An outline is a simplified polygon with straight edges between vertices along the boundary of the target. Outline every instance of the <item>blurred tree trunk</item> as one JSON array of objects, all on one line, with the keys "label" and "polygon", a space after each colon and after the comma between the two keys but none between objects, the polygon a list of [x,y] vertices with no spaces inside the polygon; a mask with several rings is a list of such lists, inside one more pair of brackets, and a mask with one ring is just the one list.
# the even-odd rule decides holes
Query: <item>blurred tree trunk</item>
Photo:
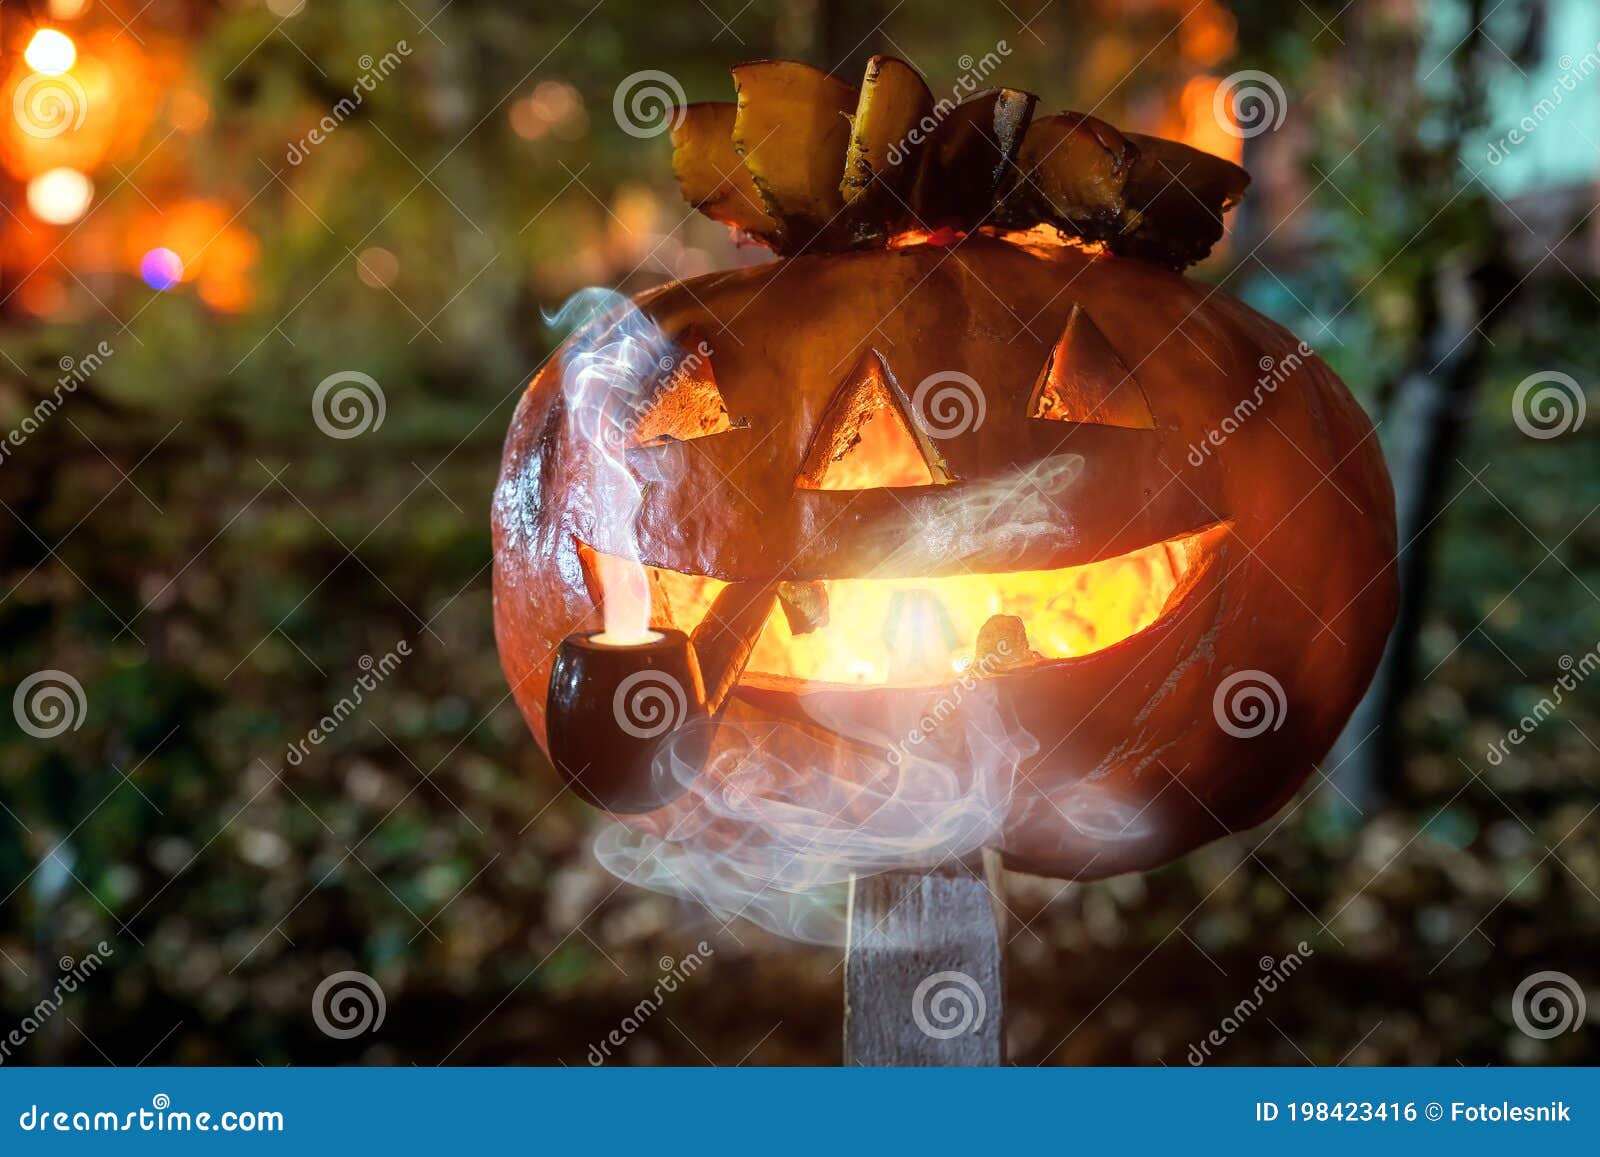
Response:
[{"label": "blurred tree trunk", "polygon": [[[1406,368],[1378,392],[1382,439],[1395,490],[1399,555],[1400,606],[1397,620],[1373,681],[1328,760],[1335,783],[1348,801],[1365,813],[1395,793],[1402,780],[1399,713],[1417,677],[1418,643],[1433,576],[1433,542],[1473,410],[1484,361],[1492,343],[1488,331],[1509,304],[1519,282],[1512,266],[1507,239],[1481,192],[1460,190],[1460,183],[1474,180],[1459,160],[1469,132],[1484,123],[1487,78],[1479,64],[1487,0],[1471,0],[1466,17],[1472,32],[1450,55],[1456,84],[1442,110],[1448,139],[1424,145],[1415,124],[1401,117],[1393,124],[1395,156],[1422,162],[1417,174],[1421,211],[1430,197],[1444,197],[1447,188],[1428,182],[1431,165],[1442,162],[1450,193],[1429,224],[1455,203],[1479,224],[1465,245],[1447,233],[1434,237],[1426,224],[1410,242],[1435,255],[1429,272],[1417,281],[1414,292],[1419,329],[1415,352]],[[1398,88],[1395,107],[1416,107],[1419,59],[1405,52],[1390,61],[1354,39],[1348,49],[1353,78],[1377,72]],[[1526,30],[1519,53],[1531,59],[1539,53],[1540,4],[1523,8]],[[1421,43],[1421,9],[1413,11],[1414,45]]]},{"label": "blurred tree trunk", "polygon": [[1432,548],[1449,486],[1458,474],[1457,461],[1476,401],[1483,364],[1490,342],[1485,329],[1508,304],[1515,280],[1505,256],[1503,238],[1497,231],[1486,259],[1471,271],[1441,270],[1421,288],[1419,305],[1424,325],[1415,359],[1388,391],[1391,397],[1383,423],[1385,453],[1395,490],[1399,553],[1400,606],[1397,620],[1374,679],[1330,757],[1336,783],[1346,797],[1365,813],[1394,792],[1402,775],[1398,715],[1417,677],[1418,643],[1434,572]]}]

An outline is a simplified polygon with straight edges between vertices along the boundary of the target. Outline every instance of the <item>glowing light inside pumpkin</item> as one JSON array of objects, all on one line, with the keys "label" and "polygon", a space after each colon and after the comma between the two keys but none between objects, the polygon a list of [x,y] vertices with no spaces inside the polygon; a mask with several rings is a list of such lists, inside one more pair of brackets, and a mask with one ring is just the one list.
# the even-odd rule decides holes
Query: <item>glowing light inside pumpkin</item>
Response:
[{"label": "glowing light inside pumpkin", "polygon": [[[1185,579],[1210,557],[1218,528],[1210,528],[1105,560],[1061,569],[943,576],[823,580],[820,584],[826,603],[826,622],[809,632],[795,633],[781,604],[771,613],[755,646],[743,682],[756,686],[794,679],[818,683],[870,685],[932,685],[947,682],[978,659],[979,634],[995,615],[1017,616],[1026,632],[1026,643],[1001,656],[1003,668],[1091,654],[1122,641],[1156,623]],[[716,579],[646,566],[653,602],[652,625],[693,631],[727,583]],[[602,585],[606,556],[584,549]],[[611,587],[603,586],[605,604],[611,601]]]},{"label": "glowing light inside pumpkin", "polygon": [[947,483],[953,480],[936,447],[919,441],[891,387],[880,355],[870,350],[859,359],[829,403],[797,481],[797,488],[838,491],[920,486]]},{"label": "glowing light inside pumpkin", "polygon": [[[814,632],[794,636],[781,612],[772,616],[752,655],[749,673],[793,677],[809,681],[900,685],[944,682],[974,659],[979,630],[996,613],[1019,616],[1027,630],[1027,645],[1043,659],[1092,654],[1154,623],[1181,576],[1181,565],[1163,543],[1110,560],[1062,570],[919,578],[840,580],[827,582],[830,623]],[[1007,660],[1027,661],[1027,655],[1007,656]]]},{"label": "glowing light inside pumpkin", "polygon": [[903,487],[933,485],[934,480],[930,467],[904,423],[892,408],[885,406],[870,411],[855,432],[859,440],[838,458],[825,463],[815,484],[818,490],[861,490],[879,487]]}]

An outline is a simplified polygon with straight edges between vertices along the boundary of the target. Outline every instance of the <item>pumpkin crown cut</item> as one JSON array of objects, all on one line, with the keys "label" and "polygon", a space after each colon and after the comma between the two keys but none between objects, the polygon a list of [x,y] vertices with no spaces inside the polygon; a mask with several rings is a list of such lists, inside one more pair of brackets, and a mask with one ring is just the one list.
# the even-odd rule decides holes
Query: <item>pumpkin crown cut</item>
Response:
[{"label": "pumpkin crown cut", "polygon": [[908,234],[991,232],[1000,235],[1054,231],[1058,239],[1180,270],[1206,257],[1223,233],[1223,215],[1240,200],[1251,178],[1240,166],[1178,142],[1118,130],[1100,119],[1074,111],[1036,116],[1037,96],[1005,87],[937,100],[919,74],[901,59],[872,56],[859,88],[797,61],[759,61],[734,68],[736,102],[702,102],[677,108],[671,122],[674,171],[684,196],[699,211],[785,256],[888,247]]}]

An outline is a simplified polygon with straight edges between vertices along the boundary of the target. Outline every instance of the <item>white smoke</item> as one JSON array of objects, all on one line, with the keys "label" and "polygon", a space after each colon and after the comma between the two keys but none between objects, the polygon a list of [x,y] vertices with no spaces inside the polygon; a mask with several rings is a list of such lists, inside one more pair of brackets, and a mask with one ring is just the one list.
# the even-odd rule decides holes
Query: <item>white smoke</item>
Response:
[{"label": "white smoke", "polygon": [[[716,728],[712,758],[703,769],[690,754],[705,750],[695,737],[680,731],[656,758],[655,775],[684,785],[686,793],[647,826],[607,825],[596,837],[595,854],[607,869],[627,882],[699,903],[725,923],[741,917],[788,938],[842,946],[847,932],[846,886],[853,875],[932,867],[969,858],[1000,843],[1023,765],[1038,752],[1038,742],[1016,719],[991,668],[979,660],[948,685],[860,698],[852,691],[800,697],[810,723],[719,721],[692,725]],[[1019,559],[1024,546],[1061,545],[1060,505],[1082,472],[1083,458],[1059,454],[1013,475],[954,488],[927,526],[865,576],[918,574],[960,558]],[[1086,837],[1109,838],[1137,834],[1130,813],[1098,786],[1080,781],[1061,800]]]},{"label": "white smoke", "polygon": [[692,738],[680,731],[657,759],[657,773],[671,775],[687,787],[659,836],[611,823],[596,837],[595,852],[608,871],[631,883],[698,902],[725,923],[741,917],[792,939],[843,945],[846,931],[844,887],[852,877],[897,868],[926,868],[966,859],[999,842],[1018,767],[1038,749],[1031,736],[1006,715],[993,681],[974,678],[933,690],[899,717],[867,721],[837,709],[809,709],[825,737],[806,727],[780,722],[698,724],[718,728],[713,757],[704,769],[678,752],[697,750]]},{"label": "white smoke", "polygon": [[588,477],[574,481],[568,492],[586,493],[592,505],[595,539],[604,535],[599,564],[606,634],[623,641],[649,637],[650,597],[646,574],[639,558],[636,524],[643,501],[643,488],[625,455],[639,412],[648,402],[648,391],[677,363],[676,345],[627,298],[611,290],[590,287],[575,294],[545,320],[550,326],[576,331],[563,354],[561,388],[569,434],[591,450],[582,463]]},{"label": "white smoke", "polygon": [[1058,454],[998,478],[961,484],[960,489],[949,488],[949,498],[934,505],[930,516],[919,518],[913,533],[874,569],[873,573],[888,576],[932,573],[936,566],[972,559],[984,559],[984,570],[1002,570],[1020,558],[1025,549],[1048,550],[1069,544],[1068,522],[1063,516],[1068,493],[1082,474],[1085,462],[1081,454]]}]

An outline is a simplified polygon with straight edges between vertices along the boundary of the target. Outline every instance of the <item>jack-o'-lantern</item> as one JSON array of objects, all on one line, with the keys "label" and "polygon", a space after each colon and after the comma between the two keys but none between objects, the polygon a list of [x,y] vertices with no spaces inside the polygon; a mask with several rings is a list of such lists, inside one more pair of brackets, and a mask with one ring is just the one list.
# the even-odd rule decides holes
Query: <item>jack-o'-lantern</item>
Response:
[{"label": "jack-o'-lantern", "polygon": [[[694,638],[703,668],[718,642],[708,623],[744,622],[738,663],[718,666],[719,720],[745,735],[745,752],[804,770],[833,748],[858,754],[913,719],[910,741],[962,708],[962,689],[980,685],[999,696],[1006,730],[1023,735],[993,840],[1013,867],[1082,879],[1147,868],[1274,813],[1331,745],[1371,677],[1395,611],[1393,494],[1370,423],[1335,374],[1288,333],[1231,297],[1178,272],[1210,251],[1249,178],[1234,165],[1182,145],[1124,133],[1083,114],[1034,116],[1034,97],[1006,89],[939,104],[905,64],[875,57],[861,91],[803,65],[771,61],[734,70],[739,102],[678,110],[674,167],[692,204],[779,252],[780,261],[666,285],[639,297],[636,308],[674,351],[631,402],[617,459],[638,485],[636,510],[612,514],[582,462],[604,449],[576,429],[559,353],[531,384],[512,423],[496,503],[495,613],[502,658],[518,703],[542,743],[552,667],[564,636],[598,629],[617,559],[635,560],[649,597],[649,627]],[[657,833],[701,797],[604,806]],[[742,762],[711,757],[706,774],[738,780]],[[602,765],[614,754],[598,744],[585,758]]]}]

